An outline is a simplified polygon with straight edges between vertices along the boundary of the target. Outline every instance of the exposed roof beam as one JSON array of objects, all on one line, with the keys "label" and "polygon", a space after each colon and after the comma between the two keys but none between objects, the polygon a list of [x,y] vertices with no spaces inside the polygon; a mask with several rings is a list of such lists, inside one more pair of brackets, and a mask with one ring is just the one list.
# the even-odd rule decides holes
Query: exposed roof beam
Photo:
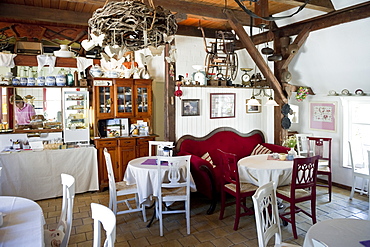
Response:
[{"label": "exposed roof beam", "polygon": [[[296,23],[279,28],[272,31],[280,32],[280,36],[289,36],[298,35],[302,29],[306,26],[310,26],[311,32],[314,31],[345,23],[354,21],[370,17],[370,2],[366,2],[361,4],[360,4],[329,13],[327,14],[309,19]],[[259,44],[271,41],[271,36],[269,36],[267,32],[256,35],[252,37],[255,44]]]},{"label": "exposed roof beam", "polygon": [[[332,0],[311,0],[306,6],[305,8],[314,9],[312,10],[317,10],[325,12],[330,12],[335,11],[334,7],[331,1]],[[298,7],[302,5],[305,1],[303,0],[273,0],[271,1],[277,2],[281,2],[285,4],[288,4],[294,7]]]}]

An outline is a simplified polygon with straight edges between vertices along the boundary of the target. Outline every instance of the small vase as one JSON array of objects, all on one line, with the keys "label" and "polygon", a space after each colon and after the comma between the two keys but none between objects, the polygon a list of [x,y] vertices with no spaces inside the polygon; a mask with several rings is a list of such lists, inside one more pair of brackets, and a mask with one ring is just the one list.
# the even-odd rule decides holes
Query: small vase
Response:
[{"label": "small vase", "polygon": [[298,157],[297,156],[297,153],[294,148],[291,148],[289,152],[288,150],[288,155],[293,157],[294,158]]}]

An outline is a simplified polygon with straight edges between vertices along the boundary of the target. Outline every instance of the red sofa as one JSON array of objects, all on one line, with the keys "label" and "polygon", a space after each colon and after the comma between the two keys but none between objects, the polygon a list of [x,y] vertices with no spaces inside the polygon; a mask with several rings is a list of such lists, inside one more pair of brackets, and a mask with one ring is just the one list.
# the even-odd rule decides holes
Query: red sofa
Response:
[{"label": "red sofa", "polygon": [[[189,135],[182,136],[176,143],[175,150],[175,155],[191,155],[191,172],[194,180],[197,187],[197,191],[208,197],[211,201],[211,205],[207,212],[208,214],[212,214],[215,209],[220,193],[222,184],[221,162],[218,149],[219,149],[225,152],[236,154],[238,160],[244,157],[249,156],[258,144],[260,144],[273,152],[286,153],[291,149],[285,147],[273,144],[265,143],[265,139],[263,133],[258,130],[254,130],[248,133],[241,133],[234,129],[229,127],[221,127],[214,130],[204,137],[196,137]],[[208,153],[213,164],[201,157]]]}]

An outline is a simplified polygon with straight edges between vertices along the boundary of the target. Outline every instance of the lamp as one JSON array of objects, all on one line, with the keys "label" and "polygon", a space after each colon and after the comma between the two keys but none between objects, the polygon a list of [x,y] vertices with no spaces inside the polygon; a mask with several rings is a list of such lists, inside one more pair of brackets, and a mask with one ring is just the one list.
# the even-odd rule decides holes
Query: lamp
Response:
[{"label": "lamp", "polygon": [[[266,91],[265,88],[260,88],[258,93],[255,94],[254,91],[255,88],[253,87],[252,97],[247,101],[247,105],[252,106],[261,106],[261,105],[255,97],[256,96],[265,96],[269,98],[265,105],[263,106],[279,106],[275,100],[274,100],[272,96],[272,91],[269,95]],[[270,90],[271,92],[271,89]]]}]

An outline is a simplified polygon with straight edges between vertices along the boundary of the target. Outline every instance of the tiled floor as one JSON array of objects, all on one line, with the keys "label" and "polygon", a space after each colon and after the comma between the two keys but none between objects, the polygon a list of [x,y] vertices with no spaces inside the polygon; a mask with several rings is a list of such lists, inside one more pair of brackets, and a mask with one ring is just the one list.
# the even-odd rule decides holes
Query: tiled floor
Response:
[{"label": "tiled floor", "polygon": [[[133,247],[156,246],[168,247],[187,246],[219,246],[223,247],[230,246],[244,246],[253,247],[258,246],[255,225],[254,216],[246,216],[241,219],[238,231],[233,231],[234,215],[234,207],[228,207],[223,220],[219,220],[219,204],[213,215],[206,215],[206,210],[209,206],[208,201],[199,194],[195,193],[191,199],[191,234],[187,236],[184,214],[164,215],[164,236],[160,238],[159,233],[158,221],[154,221],[153,225],[149,228],[146,227],[147,223],[143,222],[141,214],[137,213],[122,215],[117,217],[117,241],[115,246],[129,246]],[[353,200],[349,200],[349,191],[334,187],[333,201],[329,203],[325,188],[318,188],[317,205],[318,222],[330,218],[357,218],[366,219],[368,210],[368,200],[367,196],[356,194]],[[108,206],[108,191],[103,192],[97,192],[80,194],[76,195],[74,203],[73,223],[73,227],[69,243],[69,246],[92,246],[93,232],[93,222],[91,218],[90,203],[94,202]],[[312,220],[301,213],[297,215],[297,225],[299,237],[296,241],[293,237],[290,223],[287,227],[281,226],[284,241],[301,245],[302,246],[306,232],[312,224]],[[51,228],[55,227],[60,214],[61,204],[61,198],[37,201],[44,211],[47,227]],[[152,214],[154,209],[147,209],[148,219]]]}]

